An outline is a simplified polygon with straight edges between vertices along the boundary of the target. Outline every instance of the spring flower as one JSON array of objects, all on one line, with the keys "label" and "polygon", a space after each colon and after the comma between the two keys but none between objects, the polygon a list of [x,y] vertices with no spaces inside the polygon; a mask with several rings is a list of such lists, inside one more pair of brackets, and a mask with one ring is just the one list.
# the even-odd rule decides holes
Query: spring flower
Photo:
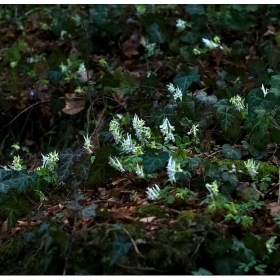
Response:
[{"label": "spring flower", "polygon": [[23,160],[19,157],[21,156],[14,156],[14,158],[11,166],[10,164],[9,166],[12,170],[19,171],[25,168],[26,167],[21,164],[23,164]]},{"label": "spring flower", "polygon": [[176,22],[176,26],[178,30],[178,31],[182,31],[186,28],[187,24],[187,22],[183,20],[179,19],[178,18]]},{"label": "spring flower", "polygon": [[170,156],[167,167],[167,172],[169,179],[170,182],[172,183],[176,182],[175,175],[177,171],[176,170],[176,163],[172,157],[173,156]]},{"label": "spring flower", "polygon": [[46,156],[45,157],[42,153],[43,160],[42,158],[43,162],[42,167],[47,168],[50,170],[54,170],[56,166],[58,159],[59,161],[58,153],[57,153],[54,151],[50,153]]},{"label": "spring flower", "polygon": [[168,119],[166,117],[163,123],[160,127],[160,129],[162,133],[165,137],[164,139],[166,142],[170,140],[173,140],[171,141],[175,142],[175,139],[173,133],[172,135],[172,131],[176,130],[175,129],[173,125],[172,127]]},{"label": "spring flower", "polygon": [[239,111],[242,111],[240,110],[245,109],[244,100],[245,99],[243,99],[238,95],[235,96],[230,99],[230,101],[231,103],[236,106]]},{"label": "spring flower", "polygon": [[118,123],[117,119],[113,119],[110,123],[109,128],[109,130],[112,134],[116,143],[118,144],[121,141],[122,137],[122,133],[119,122]]},{"label": "spring flower", "polygon": [[196,138],[197,138],[197,132],[199,129],[198,130],[199,124],[196,125],[192,125],[192,126],[191,130],[187,133],[188,135],[193,134],[193,137]]},{"label": "spring flower", "polygon": [[122,172],[125,172],[125,170],[122,165],[119,161],[117,157],[111,158],[113,157],[109,156],[109,165],[110,165],[118,170]]},{"label": "spring flower", "polygon": [[258,173],[258,171],[257,171],[259,167],[260,164],[256,165],[253,159],[248,159],[246,163],[245,161],[244,164],[247,169],[249,173],[253,180],[255,178]]},{"label": "spring flower", "polygon": [[91,140],[88,134],[87,136],[83,136],[85,141],[84,145],[83,146],[84,150],[85,148],[90,155],[92,153],[91,148],[94,148],[93,144],[92,146],[90,140]]},{"label": "spring flower", "polygon": [[127,138],[125,140],[124,138],[121,145],[125,152],[126,153],[130,153],[130,152],[134,153],[135,151],[135,145],[132,140],[131,136],[128,132],[127,134]]},{"label": "spring flower", "polygon": [[218,186],[216,181],[215,181],[211,184],[208,183],[207,182],[206,187],[208,190],[210,194],[210,198],[212,198],[212,199],[219,193]]},{"label": "spring flower", "polygon": [[148,194],[148,199],[153,200],[159,199],[160,197],[160,189],[157,184],[155,184],[155,187],[151,188],[147,188],[149,189],[145,192]]},{"label": "spring flower", "polygon": [[141,178],[145,178],[145,175],[143,171],[143,167],[141,166],[139,166],[138,162],[136,166],[136,171],[135,171],[137,175]]},{"label": "spring flower", "polygon": [[174,98],[175,102],[178,97],[182,102],[182,92],[178,86],[175,88],[173,84],[171,82],[168,86],[167,84],[167,88],[169,92],[173,94],[173,100]]},{"label": "spring flower", "polygon": [[269,89],[265,89],[263,83],[261,88],[263,92],[265,98],[266,94],[267,96],[268,90]]},{"label": "spring flower", "polygon": [[273,251],[277,250],[277,248],[275,244],[275,242],[277,238],[276,236],[272,236],[271,238],[266,241],[266,247],[270,255]]},{"label": "spring flower", "polygon": [[223,47],[216,43],[208,39],[203,38],[202,40],[203,42],[206,46],[207,47],[212,50],[213,49],[218,48],[223,49]]},{"label": "spring flower", "polygon": [[132,125],[133,123],[133,128],[135,129],[137,138],[142,142],[145,140],[150,138],[151,136],[151,129],[149,127],[145,127],[145,121],[140,119],[139,118],[137,114],[135,114],[133,120]]}]

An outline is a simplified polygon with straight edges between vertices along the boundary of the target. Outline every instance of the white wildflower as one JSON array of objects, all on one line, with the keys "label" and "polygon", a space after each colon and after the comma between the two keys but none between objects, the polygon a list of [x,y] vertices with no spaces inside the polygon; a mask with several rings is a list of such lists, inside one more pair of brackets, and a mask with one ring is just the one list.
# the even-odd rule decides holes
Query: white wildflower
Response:
[{"label": "white wildflower", "polygon": [[263,83],[261,88],[263,92],[265,98],[266,94],[267,96],[268,90],[269,89],[265,89]]},{"label": "white wildflower", "polygon": [[130,153],[130,152],[134,153],[135,151],[135,145],[132,140],[131,136],[128,132],[127,134],[127,138],[125,140],[124,138],[121,145],[125,152],[126,153]]},{"label": "white wildflower", "polygon": [[43,158],[43,162],[42,167],[47,168],[50,170],[54,170],[56,166],[58,159],[59,161],[58,153],[55,151],[54,151],[50,153],[45,156],[42,154],[41,154]]},{"label": "white wildflower", "polygon": [[187,24],[187,22],[183,20],[179,19],[178,18],[176,22],[176,26],[178,30],[178,31],[182,31],[186,28]]},{"label": "white wildflower", "polygon": [[216,181],[215,181],[211,184],[207,183],[206,186],[206,187],[208,190],[210,194],[210,196],[212,199],[219,193],[218,186]]},{"label": "white wildflower", "polygon": [[148,194],[148,199],[153,200],[159,199],[160,197],[160,189],[157,184],[155,184],[155,187],[151,188],[147,188],[149,189],[145,192]]},{"label": "white wildflower", "polygon": [[195,125],[192,125],[192,126],[191,130],[187,133],[188,135],[192,134],[194,138],[197,138],[197,132],[199,129],[198,130],[199,124]]},{"label": "white wildflower", "polygon": [[110,165],[118,170],[122,172],[125,172],[125,170],[120,162],[117,157],[111,158],[113,157],[109,156],[109,165]]},{"label": "white wildflower", "polygon": [[177,97],[178,98],[182,101],[182,92],[178,86],[175,88],[174,84],[170,83],[171,84],[167,85],[167,88],[169,92],[173,94],[173,97],[176,102]]},{"label": "white wildflower", "polygon": [[244,104],[244,99],[243,99],[238,95],[235,96],[230,99],[230,101],[231,103],[236,106],[236,107],[240,112],[241,110],[246,108]]},{"label": "white wildflower", "polygon": [[93,147],[95,146],[91,145],[91,140],[88,134],[86,135],[88,136],[83,136],[85,141],[84,145],[83,146],[84,150],[85,148],[90,155],[92,153],[91,148],[95,148]]},{"label": "white wildflower", "polygon": [[135,114],[133,120],[132,125],[133,123],[133,128],[135,129],[137,138],[141,141],[145,141],[143,140],[148,139],[151,137],[151,129],[149,127],[145,127],[145,121],[140,119],[139,118],[137,114]]},{"label": "white wildflower", "polygon": [[176,170],[176,163],[172,157],[173,156],[170,156],[167,167],[167,172],[169,179],[169,180],[171,183],[176,182],[175,175],[177,171]]},{"label": "white wildflower", "polygon": [[214,42],[208,39],[203,38],[202,40],[203,42],[206,46],[207,47],[212,50],[213,49],[218,48],[223,49],[223,47],[218,44],[217,44]]},{"label": "white wildflower", "polygon": [[271,238],[266,241],[266,247],[270,255],[273,251],[277,250],[277,248],[275,244],[275,242],[277,238],[276,236],[272,236]]},{"label": "white wildflower", "polygon": [[12,170],[19,171],[25,168],[24,167],[23,164],[22,166],[23,160],[19,157],[21,156],[14,156],[14,158],[12,163],[13,164],[9,166]]},{"label": "white wildflower", "polygon": [[86,72],[86,68],[84,63],[81,63],[79,66],[79,68],[77,72],[80,74],[82,74]]},{"label": "white wildflower", "polygon": [[175,129],[173,125],[172,127],[168,119],[166,117],[163,123],[160,127],[160,129],[162,133],[165,137],[164,139],[166,142],[170,140],[173,140],[171,141],[175,142],[175,139],[173,133],[172,135],[172,131],[176,130]]},{"label": "white wildflower", "polygon": [[136,169],[136,174],[141,178],[145,178],[145,175],[143,170],[143,166],[139,166],[139,165],[137,162]]},{"label": "white wildflower", "polygon": [[260,164],[256,165],[256,164],[253,159],[248,159],[246,163],[245,161],[244,164],[247,169],[249,173],[253,180],[255,178],[258,173],[258,169]]},{"label": "white wildflower", "polygon": [[173,83],[169,83],[171,84],[167,85],[167,88],[170,93],[174,93],[176,90],[176,88],[175,88]]},{"label": "white wildflower", "polygon": [[122,137],[122,131],[121,131],[119,122],[115,119],[114,119],[110,122],[109,129],[109,130],[112,134],[116,143],[118,144],[121,141]]}]

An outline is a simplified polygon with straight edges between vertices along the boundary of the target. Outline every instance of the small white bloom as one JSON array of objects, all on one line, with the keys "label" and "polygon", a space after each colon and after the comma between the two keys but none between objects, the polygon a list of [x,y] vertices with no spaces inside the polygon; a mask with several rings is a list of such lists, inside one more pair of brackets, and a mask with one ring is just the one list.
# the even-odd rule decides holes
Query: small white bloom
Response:
[{"label": "small white bloom", "polygon": [[145,139],[145,138],[149,139],[151,136],[151,129],[149,127],[145,127],[145,121],[139,118],[137,114],[135,114],[133,120],[132,125],[133,123],[133,128],[135,129],[137,138],[142,142],[147,139]]},{"label": "small white bloom", "polygon": [[165,137],[164,139],[166,142],[170,140],[173,140],[171,141],[175,142],[175,139],[173,133],[172,135],[172,131],[176,130],[175,129],[173,125],[172,127],[168,119],[166,117],[163,123],[160,127],[160,129],[162,133]]},{"label": "small white bloom", "polygon": [[82,62],[79,66],[79,68],[77,72],[80,74],[82,74],[86,72],[85,64],[83,63]]},{"label": "small white bloom", "polygon": [[267,96],[268,90],[269,89],[265,89],[263,83],[261,88],[263,92],[265,98],[266,94]]},{"label": "small white bloom", "polygon": [[54,170],[56,166],[58,159],[59,161],[58,153],[55,151],[54,151],[50,153],[45,156],[42,154],[41,154],[43,158],[43,162],[42,167],[47,168],[50,170]]},{"label": "small white bloom", "polygon": [[177,19],[176,24],[176,26],[179,31],[183,31],[186,27],[187,26],[187,22],[183,20],[179,19]]},{"label": "small white bloom", "polygon": [[63,73],[67,72],[67,66],[62,63],[60,64],[60,68],[62,72]]},{"label": "small white bloom", "polygon": [[144,167],[140,166],[139,165],[137,162],[136,169],[136,174],[141,178],[145,178],[145,174],[144,173],[143,168]]},{"label": "small white bloom", "polygon": [[12,170],[19,171],[23,169],[23,164],[22,166],[23,160],[19,157],[21,156],[14,156],[13,162],[12,165],[9,166]]},{"label": "small white bloom", "polygon": [[175,92],[173,96],[173,97],[176,102],[177,97],[178,98],[182,101],[182,93],[180,89],[178,88],[180,87],[177,87]]},{"label": "small white bloom", "polygon": [[109,156],[109,165],[110,165],[118,170],[122,172],[125,172],[125,170],[122,165],[119,161],[117,157],[111,158],[113,157]]},{"label": "small white bloom", "polygon": [[271,238],[266,241],[266,247],[270,255],[273,251],[277,250],[277,248],[275,244],[275,242],[277,238],[276,236],[272,236]]},{"label": "small white bloom", "polygon": [[91,140],[88,134],[86,135],[88,136],[83,136],[85,141],[84,146],[83,144],[83,148],[87,150],[87,152],[91,154],[92,153],[91,148],[95,148],[93,147],[95,146],[91,145]]},{"label": "small white bloom", "polygon": [[112,134],[116,143],[118,144],[121,141],[122,137],[122,131],[121,131],[119,122],[115,119],[114,119],[110,122],[109,129],[109,130]]},{"label": "small white bloom", "polygon": [[196,138],[197,136],[197,132],[199,129],[198,130],[199,124],[196,125],[192,125],[192,126],[191,130],[187,133],[188,135],[193,134],[193,137]]},{"label": "small white bloom", "polygon": [[172,183],[176,182],[175,175],[177,171],[176,170],[176,163],[172,157],[173,156],[170,156],[167,167],[167,172],[169,179],[170,182]]},{"label": "small white bloom", "polygon": [[131,136],[128,132],[127,134],[127,138],[125,139],[123,139],[121,146],[122,146],[125,152],[126,153],[130,153],[130,152],[134,153],[135,151],[135,145],[132,140]]},{"label": "small white bloom", "polygon": [[210,196],[212,199],[219,193],[218,186],[216,181],[215,181],[211,184],[207,183],[206,186],[206,187],[208,190],[210,194]]},{"label": "small white bloom", "polygon": [[155,186],[156,187],[151,188],[147,188],[149,189],[145,192],[148,194],[148,198],[151,200],[155,200],[160,198],[160,189],[156,183]]},{"label": "small white bloom", "polygon": [[176,90],[176,88],[175,88],[173,83],[169,83],[171,84],[167,85],[167,88],[169,92],[173,94]]},{"label": "small white bloom", "polygon": [[202,40],[205,45],[210,49],[212,50],[213,49],[218,48],[223,49],[223,47],[218,44],[217,44],[214,42],[208,39],[203,38]]},{"label": "small white bloom", "polygon": [[244,104],[244,99],[243,99],[238,95],[235,96],[230,99],[230,101],[231,103],[236,106],[239,111],[241,111],[241,110],[246,108]]},{"label": "small white bloom", "polygon": [[256,164],[253,159],[248,159],[246,163],[245,161],[244,164],[247,169],[249,173],[253,180],[255,178],[258,173],[258,169],[260,164],[256,165]]}]

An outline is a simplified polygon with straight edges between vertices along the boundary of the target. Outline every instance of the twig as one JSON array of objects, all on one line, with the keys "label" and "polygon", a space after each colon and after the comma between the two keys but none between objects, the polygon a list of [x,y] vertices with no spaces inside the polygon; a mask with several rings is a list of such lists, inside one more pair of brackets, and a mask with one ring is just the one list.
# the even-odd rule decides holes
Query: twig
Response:
[{"label": "twig", "polygon": [[126,233],[129,237],[132,243],[137,254],[141,257],[145,259],[147,258],[138,250],[138,249],[136,244],[132,238],[129,232],[124,228],[122,228]]},{"label": "twig", "polygon": [[36,105],[46,102],[48,102],[51,100],[46,100],[38,102],[34,104],[33,104],[25,109],[21,112],[11,121],[6,125],[4,127],[8,126],[9,125],[15,121],[19,116],[28,110]]}]

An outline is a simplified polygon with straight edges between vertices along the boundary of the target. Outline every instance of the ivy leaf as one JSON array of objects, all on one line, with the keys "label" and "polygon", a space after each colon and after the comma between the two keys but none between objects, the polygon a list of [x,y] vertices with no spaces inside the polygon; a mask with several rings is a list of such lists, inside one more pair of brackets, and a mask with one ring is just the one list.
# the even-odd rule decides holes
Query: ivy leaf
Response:
[{"label": "ivy leaf", "polygon": [[88,176],[91,166],[91,156],[88,154],[84,154],[78,162],[74,163],[73,167],[73,171],[76,175],[79,178],[85,180],[89,177]]},{"label": "ivy leaf", "polygon": [[52,85],[57,85],[64,76],[64,73],[61,72],[60,68],[56,69],[53,69],[48,71],[47,76],[49,80]]},{"label": "ivy leaf", "polygon": [[222,99],[215,104],[215,106],[218,118],[221,126],[223,130],[229,138],[234,139],[238,138],[240,134],[241,129],[240,128],[242,121],[242,116],[240,112],[230,103],[228,99]]},{"label": "ivy leaf", "polygon": [[100,148],[96,155],[96,157],[90,169],[88,179],[89,183],[100,183],[105,180],[107,180],[111,178],[114,178],[120,174],[120,171],[116,170],[116,169],[109,165],[109,156],[113,157],[114,156],[118,156],[118,152],[116,148],[114,146],[110,145],[111,146],[105,146]]},{"label": "ivy leaf", "polygon": [[84,219],[89,219],[91,217],[95,217],[96,213],[95,209],[97,208],[97,205],[93,204],[92,205],[84,207],[82,210],[82,215]]},{"label": "ivy leaf", "polygon": [[182,99],[182,102],[179,103],[180,109],[184,115],[186,117],[190,119],[194,119],[195,117],[195,103],[191,96],[184,95]]},{"label": "ivy leaf", "polygon": [[276,106],[276,102],[277,100],[275,96],[272,92],[270,92],[264,97],[262,90],[257,88],[257,89],[252,90],[248,95],[248,115],[250,119],[255,120],[256,117],[258,117],[258,109],[262,109],[266,111],[270,111]]},{"label": "ivy leaf", "polygon": [[228,144],[224,144],[222,147],[222,151],[225,157],[229,159],[241,159],[242,155],[240,150],[238,149],[233,148],[232,146]]},{"label": "ivy leaf", "polygon": [[217,97],[214,95],[209,95],[209,97],[205,91],[200,91],[198,92],[197,92],[196,96],[195,96],[197,100],[198,100],[206,105],[213,105],[217,103]]},{"label": "ivy leaf", "polygon": [[144,155],[143,160],[144,172],[148,173],[152,173],[157,170],[161,168],[165,167],[169,157],[169,155],[167,152],[163,152],[159,155],[156,155],[150,152],[148,152]]},{"label": "ivy leaf", "polygon": [[219,164],[216,162],[211,162],[211,161],[207,159],[204,164],[205,168],[205,172],[206,176],[213,178],[217,177],[219,169]]},{"label": "ivy leaf", "polygon": [[275,88],[279,90],[280,90],[280,75],[274,75],[276,76],[272,76],[271,79],[271,88]]},{"label": "ivy leaf", "polygon": [[59,154],[58,171],[58,181],[60,182],[66,179],[70,176],[73,171],[73,164],[79,161],[80,161],[81,157],[86,153],[86,150],[82,148],[80,148],[73,152],[71,149],[67,149],[61,153]]},{"label": "ivy leaf", "polygon": [[31,242],[35,239],[36,235],[36,232],[32,231],[28,231],[30,232],[24,232],[23,234],[24,240],[26,243],[30,243]]},{"label": "ivy leaf", "polygon": [[22,192],[29,186],[35,184],[36,180],[37,180],[38,176],[35,172],[28,173],[28,172],[24,170],[20,171],[0,170],[0,193],[4,193],[5,194],[11,190],[12,188],[16,188],[18,191]]},{"label": "ivy leaf", "polygon": [[50,225],[48,223],[44,222],[42,222],[38,230],[38,234],[44,234],[48,229]]},{"label": "ivy leaf", "polygon": [[157,109],[159,110],[154,110],[152,119],[153,119],[156,125],[158,126],[162,125],[163,122],[165,118],[169,118],[168,119],[171,123],[176,114],[176,112],[173,108],[169,108],[165,107],[167,108]]},{"label": "ivy leaf", "polygon": [[233,257],[228,256],[225,256],[217,258],[214,261],[214,265],[217,273],[220,275],[235,275],[242,274],[240,270],[238,268],[240,264],[240,260]]},{"label": "ivy leaf", "polygon": [[149,41],[153,43],[160,43],[160,44],[164,43],[166,39],[166,35],[161,31],[158,24],[157,23],[153,23],[147,30],[147,32],[149,36]]},{"label": "ivy leaf", "polygon": [[112,250],[110,264],[111,265],[115,264],[122,260],[123,258],[129,251],[132,246],[131,242],[128,242],[123,236],[119,237],[115,240],[114,241],[112,245]]},{"label": "ivy leaf", "polygon": [[178,73],[175,77],[173,81],[175,85],[177,85],[179,87],[183,94],[186,92],[189,87],[199,76],[196,72],[192,71],[187,75],[183,72]]},{"label": "ivy leaf", "polygon": [[107,5],[101,4],[96,4],[89,10],[90,16],[91,18],[98,27],[101,27],[105,25],[108,20],[108,9]]},{"label": "ivy leaf", "polygon": [[204,12],[204,6],[200,4],[192,4],[190,5],[186,5],[186,11],[191,17],[194,16],[202,14],[204,14],[205,10]]}]

